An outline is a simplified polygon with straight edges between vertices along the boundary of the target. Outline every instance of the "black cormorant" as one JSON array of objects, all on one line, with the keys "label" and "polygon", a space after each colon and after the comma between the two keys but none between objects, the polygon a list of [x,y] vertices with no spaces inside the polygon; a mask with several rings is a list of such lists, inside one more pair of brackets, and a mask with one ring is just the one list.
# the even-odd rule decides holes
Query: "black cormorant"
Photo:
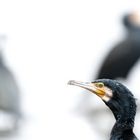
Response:
[{"label": "black cormorant", "polygon": [[133,67],[140,57],[140,15],[137,13],[132,13],[125,15],[123,18],[123,23],[126,28],[127,32],[127,35],[125,39],[119,43],[114,47],[113,47],[104,60],[102,64],[98,74],[97,73],[96,79],[108,78],[108,79],[127,78],[127,76],[131,69]]},{"label": "black cormorant", "polygon": [[[123,82],[127,79],[130,73],[132,68],[134,68],[140,57],[140,16],[138,12],[130,12],[124,15],[122,20],[123,24],[126,29],[126,35],[124,39],[113,47],[109,52],[103,61],[103,62],[97,73],[93,79],[103,79],[101,78],[114,79],[120,80]],[[84,115],[90,123],[90,124],[94,124],[93,127],[97,123],[98,119],[102,119],[103,118],[102,116],[106,115],[106,117],[110,118],[108,122],[110,126],[113,121],[111,118],[110,113],[101,103],[100,108],[97,109],[96,107],[92,106],[92,101],[95,101],[95,99],[90,95],[87,94],[83,96],[82,100],[78,106],[78,111]],[[104,136],[106,136],[109,128],[107,129],[99,124],[96,128],[97,132],[98,132]]]},{"label": "black cormorant", "polygon": [[[95,77],[92,78],[94,79],[103,79],[101,78],[114,79],[121,80],[122,82],[126,82],[123,80],[128,80],[129,77],[127,77],[132,75],[130,75],[131,70],[135,67],[140,57],[140,16],[138,12],[130,12],[124,15],[122,20],[123,24],[126,29],[126,35],[124,39],[113,47],[109,52],[103,61],[100,68],[99,68],[98,72]],[[90,96],[92,95],[90,95],[86,94],[83,98],[81,102],[80,101],[80,106],[83,106],[77,109],[81,109],[79,113],[83,113],[86,118],[90,121],[90,124],[94,123],[93,127],[99,118],[99,116],[101,120],[102,116],[107,115],[107,117],[110,117],[110,112],[107,112],[107,109],[102,105],[101,104],[100,109],[92,106],[92,101],[96,100]],[[99,124],[96,128],[97,131],[102,134],[105,135],[107,134],[107,129]],[[109,119],[109,124],[113,123],[112,119]],[[96,117],[95,115],[96,113]]]},{"label": "black cormorant", "polygon": [[68,84],[73,85],[75,85],[86,89],[90,91],[100,97],[104,102],[110,109],[114,115],[116,122],[113,128],[112,129],[110,137],[110,140],[138,140],[134,133],[133,132],[134,122],[136,111],[136,106],[135,99],[133,95],[129,90],[128,88],[127,88],[123,85],[115,80],[105,79],[98,79],[100,80],[96,80],[93,82],[85,82],[71,81],[70,80]]}]

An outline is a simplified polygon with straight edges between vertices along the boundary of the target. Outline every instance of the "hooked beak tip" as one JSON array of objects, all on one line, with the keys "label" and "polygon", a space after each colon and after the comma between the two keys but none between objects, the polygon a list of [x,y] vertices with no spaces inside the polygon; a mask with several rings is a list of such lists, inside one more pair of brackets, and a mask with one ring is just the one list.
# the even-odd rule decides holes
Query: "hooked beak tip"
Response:
[{"label": "hooked beak tip", "polygon": [[74,80],[70,80],[70,82],[69,80],[67,84],[69,85],[73,85],[74,84]]}]

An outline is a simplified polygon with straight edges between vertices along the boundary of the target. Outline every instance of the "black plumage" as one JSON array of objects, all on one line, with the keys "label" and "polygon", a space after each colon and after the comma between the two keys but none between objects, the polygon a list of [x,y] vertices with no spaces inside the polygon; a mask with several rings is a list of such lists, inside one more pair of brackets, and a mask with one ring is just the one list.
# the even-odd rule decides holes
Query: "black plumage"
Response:
[{"label": "black plumage", "polygon": [[96,79],[108,78],[111,79],[122,78],[126,78],[131,70],[140,57],[140,16],[134,13],[130,13],[132,14],[128,14],[123,17],[123,23],[126,28],[127,32],[126,38],[112,48],[104,60],[98,73],[96,77]]},{"label": "black plumage", "polygon": [[108,101],[109,102],[104,101],[107,106],[111,109],[112,113],[113,113],[116,120],[116,122],[112,130],[111,135],[111,140],[120,140],[118,139],[127,140],[131,140],[136,139],[136,137],[133,132],[134,123],[134,119],[136,112],[136,105],[134,97],[130,91],[124,86],[120,83],[116,81],[112,80],[102,79],[103,80],[98,80],[94,82],[103,82],[105,86],[112,90],[113,94],[112,98]]},{"label": "black plumage", "polygon": [[70,81],[69,84],[79,86],[88,90],[100,97],[110,109],[114,115],[116,122],[112,129],[110,137],[110,140],[138,140],[134,133],[133,132],[134,123],[136,111],[136,104],[135,99],[133,95],[128,88],[123,85],[120,83],[114,80],[106,79],[98,79],[100,80],[95,80],[95,81],[91,83],[87,83],[74,81]]}]

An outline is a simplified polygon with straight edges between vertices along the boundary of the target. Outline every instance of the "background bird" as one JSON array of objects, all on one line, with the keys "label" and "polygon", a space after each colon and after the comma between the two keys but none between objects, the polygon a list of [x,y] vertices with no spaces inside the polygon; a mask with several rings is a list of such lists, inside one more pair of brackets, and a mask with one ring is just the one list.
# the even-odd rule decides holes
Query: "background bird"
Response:
[{"label": "background bird", "polygon": [[137,13],[129,13],[123,17],[123,24],[125,27],[127,31],[125,39],[124,39],[119,43],[113,47],[107,55],[102,64],[97,75],[96,79],[107,78],[112,79],[123,78],[127,78],[128,75],[130,71],[136,63],[140,57],[140,15]]},{"label": "background bird", "polygon": [[[114,80],[106,79],[98,79],[100,80],[95,80],[93,83],[87,82],[69,81],[70,86],[71,85],[75,85],[86,89],[100,97],[108,107],[109,107],[113,114],[116,120],[115,124],[112,129],[110,137],[110,140],[138,140],[134,133],[133,132],[134,123],[136,111],[136,103],[133,94],[129,91],[130,90],[120,83]],[[103,123],[102,125],[104,125]],[[107,125],[106,127],[108,127]]]},{"label": "background bird", "polygon": [[21,118],[20,97],[19,90],[15,79],[13,75],[10,70],[6,67],[4,63],[3,64],[2,54],[0,54],[0,112],[5,114],[5,113],[10,116],[10,117],[11,122],[8,121],[10,126],[7,126],[10,128],[4,128],[4,131],[1,127],[0,134],[4,134],[5,133],[7,134],[17,128],[19,119]]},{"label": "background bird", "polygon": [[6,135],[6,136],[16,131],[19,125],[19,120],[20,120],[22,115],[21,110],[20,92],[15,78],[10,69],[7,67],[3,58],[3,55],[2,50],[4,49],[3,46],[5,44],[3,44],[6,38],[5,36],[0,36],[0,72],[0,136]]}]

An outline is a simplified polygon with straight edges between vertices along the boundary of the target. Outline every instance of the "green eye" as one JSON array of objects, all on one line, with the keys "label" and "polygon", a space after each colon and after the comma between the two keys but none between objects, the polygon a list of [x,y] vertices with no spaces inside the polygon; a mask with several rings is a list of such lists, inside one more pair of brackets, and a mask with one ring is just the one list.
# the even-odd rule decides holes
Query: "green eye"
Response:
[{"label": "green eye", "polygon": [[95,85],[97,86],[95,87],[102,88],[104,87],[104,84],[102,83],[96,83]]}]

